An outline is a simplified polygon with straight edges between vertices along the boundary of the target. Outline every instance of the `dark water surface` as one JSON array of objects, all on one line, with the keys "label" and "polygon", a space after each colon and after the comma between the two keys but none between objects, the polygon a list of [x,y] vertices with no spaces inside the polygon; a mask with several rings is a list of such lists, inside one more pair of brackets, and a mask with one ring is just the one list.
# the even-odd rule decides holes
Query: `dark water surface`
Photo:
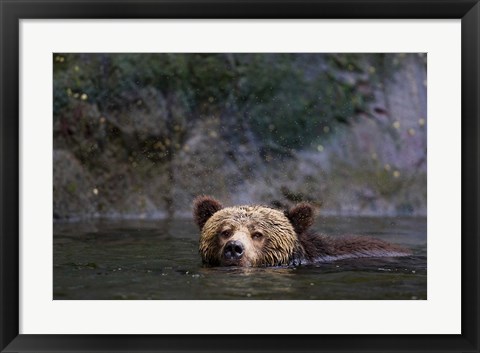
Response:
[{"label": "dark water surface", "polygon": [[55,223],[53,242],[53,299],[65,300],[70,299],[409,299],[427,299],[427,224],[425,218],[331,218],[319,219],[313,228],[329,235],[348,234],[370,235],[403,245],[413,250],[413,256],[399,258],[351,259],[309,266],[276,268],[207,268],[202,266],[198,252],[198,230],[191,220],[157,221],[102,221],[91,223]]}]

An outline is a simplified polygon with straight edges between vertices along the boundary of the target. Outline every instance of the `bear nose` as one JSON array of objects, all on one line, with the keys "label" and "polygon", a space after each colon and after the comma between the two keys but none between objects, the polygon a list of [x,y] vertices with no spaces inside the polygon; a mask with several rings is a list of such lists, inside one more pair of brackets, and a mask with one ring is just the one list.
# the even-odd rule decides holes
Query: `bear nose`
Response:
[{"label": "bear nose", "polygon": [[244,251],[244,247],[242,243],[239,241],[230,241],[225,245],[224,252],[224,257],[229,260],[232,259],[240,259],[243,255]]}]

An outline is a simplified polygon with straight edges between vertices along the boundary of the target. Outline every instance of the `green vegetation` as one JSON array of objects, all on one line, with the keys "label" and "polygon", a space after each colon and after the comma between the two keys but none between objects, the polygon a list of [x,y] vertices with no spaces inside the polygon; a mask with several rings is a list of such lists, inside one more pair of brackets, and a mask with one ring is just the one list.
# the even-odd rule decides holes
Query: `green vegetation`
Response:
[{"label": "green vegetation", "polygon": [[335,70],[353,71],[357,74],[368,72],[368,63],[359,56],[330,54],[324,56],[320,62],[311,60],[309,55],[283,54],[55,54],[53,58],[54,70],[54,118],[59,119],[71,109],[75,99],[96,105],[102,114],[127,109],[143,104],[140,92],[150,87],[167,97],[173,95],[182,101],[183,108],[188,112],[186,124],[190,121],[204,118],[210,115],[220,115],[224,120],[227,116],[244,129],[249,129],[268,146],[273,146],[283,150],[304,148],[332,134],[325,134],[324,127],[333,132],[338,124],[348,124],[356,112],[365,110],[365,103],[373,97],[356,90],[354,80],[347,80],[335,74]]}]

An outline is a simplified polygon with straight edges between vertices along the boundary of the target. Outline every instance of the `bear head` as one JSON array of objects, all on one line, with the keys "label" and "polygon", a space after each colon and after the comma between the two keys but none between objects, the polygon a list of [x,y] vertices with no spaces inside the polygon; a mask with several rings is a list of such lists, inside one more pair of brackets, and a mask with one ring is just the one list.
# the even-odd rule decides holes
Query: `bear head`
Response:
[{"label": "bear head", "polygon": [[201,231],[199,249],[204,264],[212,266],[277,266],[293,264],[304,255],[304,251],[299,240],[299,235],[305,232],[313,223],[314,210],[309,204],[303,203],[299,204],[284,212],[269,207],[254,205],[223,207],[220,202],[209,196],[201,196],[194,199],[194,218]]}]

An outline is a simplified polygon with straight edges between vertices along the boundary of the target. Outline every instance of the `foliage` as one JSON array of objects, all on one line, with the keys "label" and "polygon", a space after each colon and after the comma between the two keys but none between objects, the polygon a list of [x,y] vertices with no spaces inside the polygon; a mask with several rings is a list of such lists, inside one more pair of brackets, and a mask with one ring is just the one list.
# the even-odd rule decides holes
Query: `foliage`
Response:
[{"label": "foliage", "polygon": [[[214,114],[222,115],[222,119],[230,119],[230,126],[242,121],[242,129],[251,129],[256,136],[267,145],[271,145],[286,149],[298,149],[328,137],[338,124],[348,124],[356,111],[363,109],[368,97],[355,89],[355,76],[365,71],[365,57],[356,55],[272,54],[54,54],[54,119],[58,118],[72,107],[75,100],[83,100],[97,105],[101,113],[126,109],[140,101],[139,91],[147,87],[152,87],[164,96],[174,93],[181,96],[191,114],[185,118],[192,120]],[[351,76],[345,80],[345,73]]]}]

